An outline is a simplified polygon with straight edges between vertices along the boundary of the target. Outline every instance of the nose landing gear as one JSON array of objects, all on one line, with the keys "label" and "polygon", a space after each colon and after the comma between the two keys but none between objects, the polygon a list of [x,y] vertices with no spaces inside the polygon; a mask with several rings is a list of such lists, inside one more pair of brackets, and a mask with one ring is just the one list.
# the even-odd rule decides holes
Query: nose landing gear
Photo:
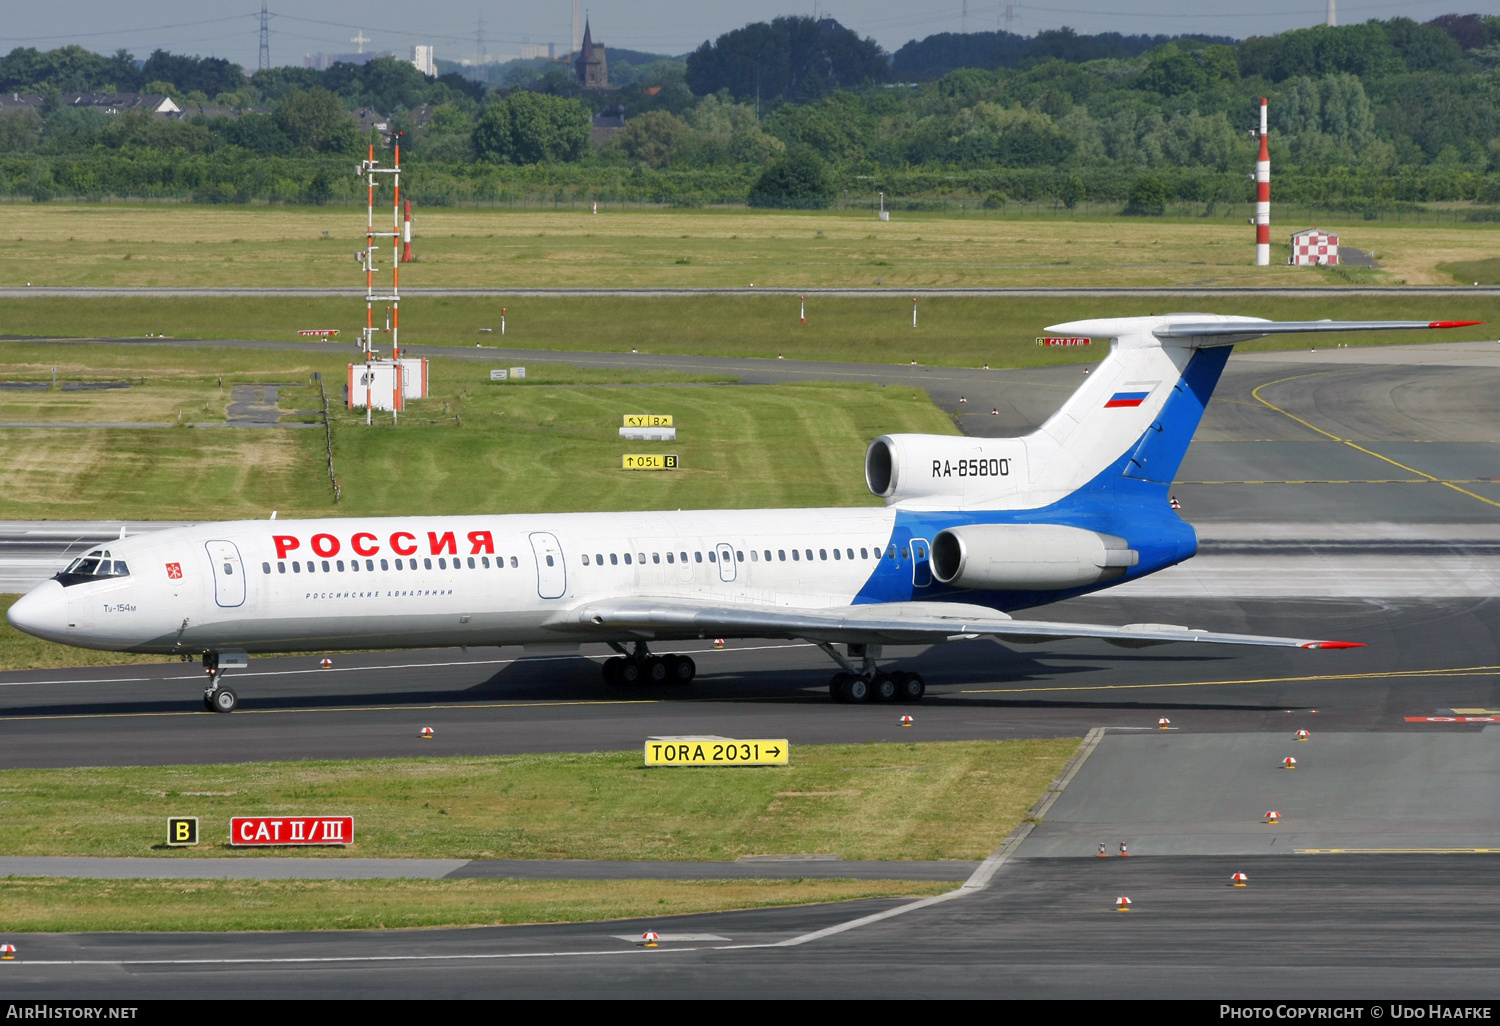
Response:
[{"label": "nose landing gear", "polygon": [[[918,702],[925,696],[925,682],[921,675],[910,671],[887,672],[878,669],[876,663],[880,653],[879,645],[849,645],[849,659],[843,656],[829,643],[820,643],[819,647],[845,669],[833,676],[829,684],[830,695],[834,701],[843,703],[884,702]],[[863,665],[858,669],[851,663],[850,658],[860,658]]]},{"label": "nose landing gear", "polygon": [[[221,666],[221,658],[219,653],[205,652],[202,658],[202,664],[210,683],[203,695],[203,703],[206,710],[221,713],[230,713],[237,707],[238,697],[235,691],[222,683],[223,673],[227,666]],[[245,665],[243,661],[237,661],[241,668]],[[228,662],[237,662],[232,657]]]},{"label": "nose landing gear", "polygon": [[634,653],[629,652],[617,642],[610,645],[622,655],[606,660],[601,669],[604,682],[612,686],[643,684],[689,684],[696,675],[696,663],[688,656],[676,654],[661,656],[651,655],[645,642],[636,642]]}]

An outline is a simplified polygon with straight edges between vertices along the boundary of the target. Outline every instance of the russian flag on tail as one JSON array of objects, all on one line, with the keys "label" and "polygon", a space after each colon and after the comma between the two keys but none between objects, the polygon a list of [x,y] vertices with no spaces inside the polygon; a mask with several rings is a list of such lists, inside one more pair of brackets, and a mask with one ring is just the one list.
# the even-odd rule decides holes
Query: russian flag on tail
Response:
[{"label": "russian flag on tail", "polygon": [[1114,393],[1105,404],[1105,408],[1118,408],[1139,407],[1149,394],[1149,391],[1125,391]]}]

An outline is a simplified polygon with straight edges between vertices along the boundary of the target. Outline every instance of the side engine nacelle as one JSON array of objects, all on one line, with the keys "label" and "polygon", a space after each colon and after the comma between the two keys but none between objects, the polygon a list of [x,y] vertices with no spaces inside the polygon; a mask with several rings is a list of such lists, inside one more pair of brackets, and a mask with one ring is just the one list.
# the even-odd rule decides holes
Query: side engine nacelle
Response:
[{"label": "side engine nacelle", "polygon": [[1122,538],[1075,527],[1039,524],[975,524],[942,530],[931,542],[931,569],[936,580],[959,588],[1007,591],[1049,591],[1080,587],[1119,577],[1138,562],[1138,553]]},{"label": "side engine nacelle", "polygon": [[918,434],[895,434],[878,437],[868,446],[865,463],[867,485],[873,494],[886,499],[888,504],[930,505],[948,509],[1003,507],[1026,487],[1028,476],[1025,441],[1015,438],[1004,439]]}]

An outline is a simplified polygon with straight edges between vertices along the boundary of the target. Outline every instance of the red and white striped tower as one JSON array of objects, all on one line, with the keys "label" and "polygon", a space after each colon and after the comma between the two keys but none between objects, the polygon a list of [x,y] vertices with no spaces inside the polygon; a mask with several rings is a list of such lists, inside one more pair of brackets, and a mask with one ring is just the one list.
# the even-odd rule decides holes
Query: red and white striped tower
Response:
[{"label": "red and white striped tower", "polygon": [[1262,97],[1260,103],[1260,152],[1256,163],[1255,176],[1257,191],[1255,218],[1256,232],[1256,266],[1270,266],[1270,166],[1267,130],[1267,99]]},{"label": "red and white striped tower", "polygon": [[401,259],[402,263],[412,262],[413,258],[411,247],[411,202],[408,198],[404,203],[404,238]]}]

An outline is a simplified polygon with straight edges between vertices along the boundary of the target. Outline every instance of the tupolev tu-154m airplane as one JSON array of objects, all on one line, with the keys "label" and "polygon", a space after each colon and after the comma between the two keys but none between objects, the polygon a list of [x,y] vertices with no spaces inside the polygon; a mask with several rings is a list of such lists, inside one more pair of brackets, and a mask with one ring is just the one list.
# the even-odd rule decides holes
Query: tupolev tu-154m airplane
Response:
[{"label": "tupolev tu-154m airplane", "polygon": [[689,682],[696,666],[685,654],[653,654],[649,646],[709,637],[803,639],[817,645],[840,666],[829,687],[836,701],[919,701],[926,685],[917,672],[881,668],[882,647],[988,637],[1012,643],[1095,637],[1125,647],[1181,642],[1327,649],[1357,647],[1355,642],[1245,635],[1150,623],[1107,626],[1011,618],[1010,612],[1131,581],[1194,556],[1197,534],[1171,509],[1168,491],[1234,343],[1274,334],[1459,327],[1481,322],[1279,322],[1206,313],[1082,320],[1048,327],[1050,333],[1111,340],[1110,354],[1045,424],[1025,437],[1003,439],[907,434],[885,435],[871,442],[864,461],[867,484],[887,507],[245,521],[210,523],[124,539],[91,551],[17,601],[7,615],[15,627],[47,640],[94,649],[203,656],[206,708],[228,713],[239,701],[222,674],[246,666],[249,653],[365,648],[606,643],[620,654],[602,665],[606,683]]}]

